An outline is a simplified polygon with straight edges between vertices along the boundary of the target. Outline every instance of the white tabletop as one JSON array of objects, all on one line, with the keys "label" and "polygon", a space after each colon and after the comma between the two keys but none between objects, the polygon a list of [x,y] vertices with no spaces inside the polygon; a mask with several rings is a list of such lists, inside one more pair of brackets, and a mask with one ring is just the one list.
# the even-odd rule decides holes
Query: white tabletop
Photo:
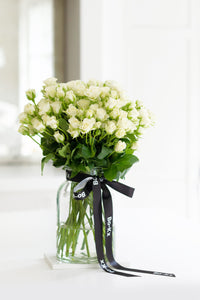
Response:
[{"label": "white tabletop", "polygon": [[132,211],[122,210],[115,213],[115,220],[119,223],[115,227],[115,247],[116,257],[119,263],[123,263],[128,267],[140,268],[159,271],[172,272],[176,274],[177,278],[171,278],[149,275],[143,275],[139,278],[128,278],[109,274],[103,271],[99,267],[79,268],[71,266],[64,270],[52,270],[43,258],[44,252],[55,252],[55,211],[51,209],[43,210],[0,213],[0,289],[1,299],[60,299],[98,299],[122,299],[160,299],[200,300],[200,225],[166,212],[164,218],[162,212],[148,209],[136,209]]}]

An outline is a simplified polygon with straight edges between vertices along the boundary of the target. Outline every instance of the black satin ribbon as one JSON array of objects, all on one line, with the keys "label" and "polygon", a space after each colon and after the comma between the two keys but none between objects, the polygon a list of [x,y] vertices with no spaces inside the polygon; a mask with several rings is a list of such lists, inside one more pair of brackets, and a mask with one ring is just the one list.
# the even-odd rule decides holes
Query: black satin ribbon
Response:
[{"label": "black satin ribbon", "polygon": [[[82,200],[88,197],[91,191],[93,191],[93,207],[94,219],[95,239],[96,251],[99,264],[103,270],[107,272],[112,274],[119,275],[127,277],[141,277],[138,275],[116,271],[115,269],[124,271],[140,273],[156,275],[172,277],[175,277],[175,275],[171,273],[152,271],[129,268],[124,267],[116,262],[113,255],[112,244],[113,211],[112,201],[112,197],[107,185],[119,192],[129,197],[133,197],[134,189],[128,186],[116,181],[109,181],[102,177],[88,175],[83,173],[79,173],[75,176],[71,178],[71,171],[66,171],[67,179],[79,183],[74,189],[73,197],[77,200]],[[106,256],[108,263],[106,261],[103,249],[103,239],[102,216],[102,203],[104,208],[105,220],[105,240]]]}]

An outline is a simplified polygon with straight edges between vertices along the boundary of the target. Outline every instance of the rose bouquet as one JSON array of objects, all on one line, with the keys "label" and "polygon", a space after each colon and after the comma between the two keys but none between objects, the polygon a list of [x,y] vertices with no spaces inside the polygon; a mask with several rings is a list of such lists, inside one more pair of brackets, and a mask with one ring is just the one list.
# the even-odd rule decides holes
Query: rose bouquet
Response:
[{"label": "rose bouquet", "polygon": [[[144,129],[152,125],[153,121],[152,114],[144,106],[140,101],[131,101],[123,90],[114,81],[107,81],[103,82],[91,80],[86,83],[80,80],[72,81],[65,83],[57,83],[57,78],[50,78],[45,80],[41,91],[42,95],[42,99],[36,103],[36,94],[35,90],[31,89],[26,92],[27,99],[31,102],[25,105],[24,110],[19,116],[20,127],[19,132],[30,137],[41,147],[43,154],[41,165],[42,169],[47,162],[52,160],[53,166],[71,170],[71,175],[76,176],[79,172],[89,174],[96,168],[100,168],[105,178],[110,181],[114,179],[118,180],[124,177],[127,171],[138,159],[134,154],[137,149],[139,138],[142,136]],[[74,255],[77,245],[77,240],[80,233],[80,226],[83,232],[83,240],[82,248],[86,248],[86,255],[90,257],[89,247],[87,241],[88,232],[87,228],[88,225],[94,234],[94,225],[92,219],[92,202],[90,196],[82,201],[74,203],[73,194],[71,188],[70,197],[69,214],[65,221],[58,226],[58,233],[57,244],[59,257]],[[75,184],[73,182],[72,186],[74,190]],[[72,230],[72,227],[75,223],[76,225]]]}]

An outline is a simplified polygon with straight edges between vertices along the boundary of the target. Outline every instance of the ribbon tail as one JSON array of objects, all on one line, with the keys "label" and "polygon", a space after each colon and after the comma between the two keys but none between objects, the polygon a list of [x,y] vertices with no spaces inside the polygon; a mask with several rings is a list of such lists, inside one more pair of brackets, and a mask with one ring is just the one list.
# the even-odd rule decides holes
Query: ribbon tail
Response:
[{"label": "ribbon tail", "polygon": [[105,216],[105,220],[106,224],[105,223],[105,228],[106,254],[107,258],[111,266],[116,269],[121,270],[132,272],[148,274],[164,276],[173,277],[175,277],[175,275],[171,273],[152,271],[144,270],[129,268],[124,267],[115,261],[113,254],[112,245],[112,234],[113,214],[112,197],[110,192],[108,188],[107,188],[105,184],[102,184],[103,194],[103,203]]},{"label": "ribbon tail", "polygon": [[127,277],[139,277],[138,275],[122,273],[123,272],[116,271],[109,267],[106,262],[103,249],[103,240],[102,219],[102,214],[101,193],[101,187],[100,183],[98,179],[94,179],[93,182],[93,205],[94,219],[95,237],[96,251],[99,264],[104,271],[112,274],[119,275]]}]

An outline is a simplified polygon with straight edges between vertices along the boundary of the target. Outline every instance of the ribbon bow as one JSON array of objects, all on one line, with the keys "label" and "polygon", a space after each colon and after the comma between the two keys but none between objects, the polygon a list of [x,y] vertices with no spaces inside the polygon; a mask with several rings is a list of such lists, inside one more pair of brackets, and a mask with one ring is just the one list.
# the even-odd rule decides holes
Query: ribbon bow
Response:
[{"label": "ribbon bow", "polygon": [[[120,270],[139,273],[143,273],[157,275],[172,277],[175,277],[175,275],[171,273],[159,272],[128,268],[124,267],[117,263],[113,256],[112,245],[112,234],[113,214],[112,197],[107,185],[117,191],[131,198],[134,192],[134,188],[128,186],[119,182],[115,181],[109,181],[102,176],[102,177],[94,175],[93,176],[82,173],[78,173],[75,177],[71,178],[71,174],[70,171],[66,171],[67,179],[78,183],[75,187],[73,191],[73,195],[76,200],[82,200],[88,197],[91,191],[93,191],[93,207],[94,219],[95,239],[96,251],[99,264],[104,271],[110,273],[127,277],[139,277],[138,275],[117,271],[114,269]],[[108,265],[105,258],[103,248],[103,241],[102,218],[102,202],[105,216],[105,241],[106,257],[110,265]]]}]

